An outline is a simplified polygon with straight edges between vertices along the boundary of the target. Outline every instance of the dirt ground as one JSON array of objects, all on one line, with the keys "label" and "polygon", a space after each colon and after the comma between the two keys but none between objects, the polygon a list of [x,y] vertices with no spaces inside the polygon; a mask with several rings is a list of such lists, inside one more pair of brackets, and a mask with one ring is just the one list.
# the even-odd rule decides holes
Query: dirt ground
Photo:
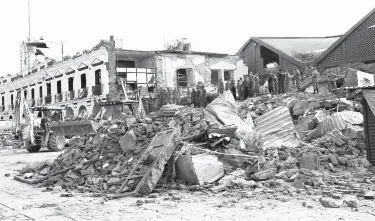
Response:
[{"label": "dirt ground", "polygon": [[[176,201],[169,199],[168,192],[154,193],[155,199],[148,199],[154,202],[137,206],[135,202],[141,198],[126,198],[115,200],[105,201],[103,197],[95,197],[78,193],[74,193],[73,197],[61,197],[62,189],[49,192],[44,189],[14,181],[13,177],[17,170],[29,163],[46,160],[52,160],[60,153],[43,152],[32,154],[22,150],[1,150],[0,155],[0,220],[51,220],[55,221],[66,220],[160,220],[166,221],[171,220],[264,220],[302,220],[306,221],[313,220],[346,220],[350,221],[357,220],[373,220],[375,215],[370,214],[375,208],[375,201],[361,201],[359,210],[353,209],[348,207],[335,209],[322,207],[316,197],[299,196],[289,200],[266,199],[267,195],[242,198],[238,192],[225,192],[217,194],[209,192],[179,192],[175,190],[169,192],[175,195],[182,196],[181,200]],[[305,201],[307,206],[303,206]]]}]

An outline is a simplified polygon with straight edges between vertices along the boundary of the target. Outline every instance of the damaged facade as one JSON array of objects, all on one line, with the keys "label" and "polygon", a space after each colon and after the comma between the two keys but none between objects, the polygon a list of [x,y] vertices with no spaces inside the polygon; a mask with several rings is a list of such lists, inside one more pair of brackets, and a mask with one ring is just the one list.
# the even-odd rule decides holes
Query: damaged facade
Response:
[{"label": "damaged facade", "polygon": [[85,50],[83,54],[78,53],[74,57],[66,56],[62,61],[58,62],[43,56],[38,47],[46,48],[44,43],[38,42],[31,45],[29,40],[21,48],[21,72],[14,75],[9,75],[0,79],[1,108],[0,119],[14,119],[14,108],[18,90],[22,93],[21,100],[27,100],[30,106],[47,105],[65,107],[67,117],[91,115],[94,104],[94,99],[99,99],[103,101],[119,99],[123,91],[120,78],[122,78],[130,99],[135,99],[134,90],[141,88],[141,94],[146,97],[151,94],[158,96],[158,88],[179,88],[194,87],[200,82],[207,86],[212,84],[217,85],[220,80],[226,81],[232,78],[238,80],[248,73],[247,67],[239,56],[204,52],[194,52],[189,49],[182,49],[155,51],[143,51],[117,49],[112,35],[109,41],[102,41],[91,50]]}]

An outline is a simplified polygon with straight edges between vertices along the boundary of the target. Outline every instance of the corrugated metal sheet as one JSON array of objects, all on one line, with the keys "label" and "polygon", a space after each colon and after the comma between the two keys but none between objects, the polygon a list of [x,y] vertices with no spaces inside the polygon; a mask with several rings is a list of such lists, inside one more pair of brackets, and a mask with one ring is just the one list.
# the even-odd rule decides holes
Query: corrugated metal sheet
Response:
[{"label": "corrugated metal sheet", "polygon": [[336,117],[340,118],[348,123],[356,125],[361,124],[363,124],[363,116],[360,112],[348,111],[344,111],[340,112],[337,112],[332,114],[333,119],[334,118]]},{"label": "corrugated metal sheet", "polygon": [[279,107],[270,111],[259,117],[255,120],[257,137],[261,137],[263,143],[262,148],[267,149],[273,147],[278,147],[278,149],[282,145],[289,147],[297,147],[299,144],[299,140],[295,131],[294,125],[288,107]]},{"label": "corrugated metal sheet", "polygon": [[336,113],[335,113],[331,115],[333,123],[334,128],[337,128],[338,130],[342,130],[346,128],[347,124],[347,123],[344,119],[340,113],[342,112],[338,112]]}]

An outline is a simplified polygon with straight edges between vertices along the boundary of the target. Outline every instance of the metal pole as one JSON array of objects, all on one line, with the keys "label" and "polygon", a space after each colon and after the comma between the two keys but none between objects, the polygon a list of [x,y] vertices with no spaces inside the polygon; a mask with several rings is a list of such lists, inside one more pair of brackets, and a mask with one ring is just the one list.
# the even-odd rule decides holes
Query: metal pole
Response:
[{"label": "metal pole", "polygon": [[28,19],[29,33],[29,39],[31,35],[30,33],[31,31],[30,28],[31,30],[30,23],[30,1],[28,0]]}]

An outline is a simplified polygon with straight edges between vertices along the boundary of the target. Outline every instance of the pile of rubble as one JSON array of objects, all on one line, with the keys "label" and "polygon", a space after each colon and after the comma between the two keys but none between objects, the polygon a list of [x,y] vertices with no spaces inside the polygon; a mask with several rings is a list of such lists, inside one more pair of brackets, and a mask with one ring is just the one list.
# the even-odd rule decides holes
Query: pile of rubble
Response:
[{"label": "pile of rubble", "polygon": [[[69,147],[52,163],[44,163],[24,168],[15,178],[23,182],[40,185],[49,188],[61,187],[67,191],[74,190],[112,195],[116,198],[127,193],[149,194],[156,188],[166,184],[177,183],[185,186],[200,185],[211,189],[214,193],[232,189],[237,189],[268,197],[281,197],[302,195],[321,196],[322,205],[336,207],[341,204],[332,200],[343,200],[343,194],[355,194],[359,197],[371,198],[375,196],[371,190],[375,187],[371,164],[367,161],[364,143],[364,135],[360,113],[353,111],[353,104],[346,100],[338,100],[332,94],[322,95],[309,95],[301,93],[291,93],[274,96],[267,95],[256,98],[252,98],[240,103],[238,109],[228,92],[215,100],[205,109],[168,105],[142,119],[137,120],[132,116],[104,123],[97,133],[72,139]],[[192,170],[196,176],[190,176]],[[348,201],[352,206],[354,201]]]},{"label": "pile of rubble", "polygon": [[24,144],[20,141],[13,138],[15,137],[12,135],[0,135],[0,150],[3,149],[21,149],[23,145]]}]

